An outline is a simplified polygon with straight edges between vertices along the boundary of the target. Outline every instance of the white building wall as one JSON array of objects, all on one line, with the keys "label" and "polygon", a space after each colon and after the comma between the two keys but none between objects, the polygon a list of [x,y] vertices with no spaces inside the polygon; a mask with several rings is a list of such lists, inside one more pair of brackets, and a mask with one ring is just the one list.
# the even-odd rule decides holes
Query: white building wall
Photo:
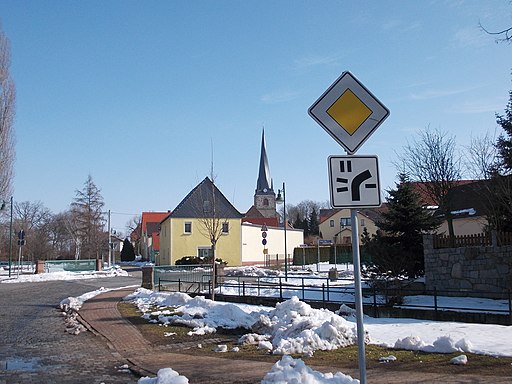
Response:
[{"label": "white building wall", "polygon": [[[248,223],[242,223],[242,265],[257,265],[264,264],[265,258],[263,250],[261,225],[256,225]],[[274,255],[279,254],[284,260],[284,228],[267,227],[267,242],[266,246],[269,255]],[[293,250],[303,244],[304,238],[302,229],[286,229],[287,245],[287,251],[289,260],[293,259]]]}]

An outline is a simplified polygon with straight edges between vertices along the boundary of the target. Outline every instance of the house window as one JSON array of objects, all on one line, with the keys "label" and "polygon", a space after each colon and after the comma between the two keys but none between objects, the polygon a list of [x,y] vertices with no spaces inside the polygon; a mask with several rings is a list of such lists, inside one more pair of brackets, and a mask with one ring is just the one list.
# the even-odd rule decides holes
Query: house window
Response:
[{"label": "house window", "polygon": [[351,242],[351,237],[347,236],[344,236],[342,239],[342,244],[350,244]]},{"label": "house window", "polygon": [[330,227],[333,228],[335,224],[335,221],[334,220],[330,220]]},{"label": "house window", "polygon": [[365,219],[361,219],[360,222],[362,227],[366,226],[365,225]]},{"label": "house window", "polygon": [[222,222],[222,233],[224,234],[228,234],[229,232],[229,224],[228,222],[224,222],[223,224]]},{"label": "house window", "polygon": [[266,198],[264,198],[263,201],[263,205],[267,207],[268,205],[269,207],[269,200]]},{"label": "house window", "polygon": [[340,224],[342,227],[351,226],[351,218],[349,217],[347,218],[341,218],[340,220]]},{"label": "house window", "polygon": [[211,247],[201,247],[199,248],[198,249],[198,258],[203,259],[205,259],[211,256]]},{"label": "house window", "polygon": [[184,233],[187,234],[191,234],[192,232],[192,222],[185,222],[184,225]]}]

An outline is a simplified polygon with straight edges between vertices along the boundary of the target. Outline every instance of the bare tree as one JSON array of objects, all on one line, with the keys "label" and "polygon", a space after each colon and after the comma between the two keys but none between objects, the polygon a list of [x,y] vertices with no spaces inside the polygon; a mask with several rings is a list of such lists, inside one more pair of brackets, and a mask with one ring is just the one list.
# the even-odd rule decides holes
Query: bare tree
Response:
[{"label": "bare tree", "polygon": [[141,255],[141,249],[142,227],[142,215],[136,215],[129,220],[126,224],[126,230],[129,237],[130,235],[130,239],[134,244],[134,248],[136,255]]},{"label": "bare tree", "polygon": [[76,230],[78,244],[80,245],[81,249],[80,253],[87,258],[95,259],[100,257],[103,250],[103,245],[107,245],[107,239],[108,235],[104,231],[104,221],[102,209],[104,204],[100,189],[95,184],[92,179],[91,175],[89,175],[82,190],[75,190],[76,195],[74,200],[71,205],[72,215],[74,230]]},{"label": "bare tree", "polygon": [[13,216],[13,227],[15,231],[24,230],[25,234],[25,238],[24,255],[29,259],[34,261],[40,259],[46,259],[52,251],[51,245],[48,241],[48,234],[47,232],[48,226],[52,219],[52,215],[49,209],[44,206],[40,201],[35,202],[23,201],[25,202],[14,203]]},{"label": "bare tree", "polygon": [[225,202],[220,200],[224,197],[216,187],[214,181],[207,178],[205,178],[198,189],[198,198],[194,203],[197,216],[200,227],[199,230],[205,237],[209,239],[211,245],[212,279],[212,292],[211,299],[215,301],[215,291],[217,275],[216,264],[216,247],[218,241],[226,229],[225,225],[229,223]]},{"label": "bare tree", "polygon": [[[297,217],[301,219],[301,220],[308,219],[313,211],[319,213],[321,209],[329,207],[329,202],[320,202],[309,200],[304,200],[295,205],[291,204],[287,204],[287,216],[293,219]],[[281,214],[283,213],[281,208]]]},{"label": "bare tree", "polygon": [[61,258],[68,259],[75,253],[75,242],[67,227],[67,222],[72,212],[68,211],[67,211],[52,215],[52,219],[47,226],[47,230],[48,242],[51,244],[52,252],[46,259],[54,259]]},{"label": "bare tree", "polygon": [[472,137],[469,145],[465,149],[465,162],[467,170],[471,178],[481,180],[488,180],[492,175],[494,167],[498,160],[498,152],[495,145],[496,141],[496,135],[492,135],[488,132],[482,137]]},{"label": "bare tree", "polygon": [[65,213],[64,212],[62,219],[68,234],[71,238],[74,245],[74,259],[79,260],[81,256],[81,249],[82,239],[81,232],[79,228],[79,221],[77,217],[79,214],[77,211],[73,209]]},{"label": "bare tree", "polygon": [[447,221],[449,234],[450,238],[454,238],[453,220],[450,196],[450,190],[456,186],[461,177],[461,160],[459,155],[456,154],[455,138],[437,130],[427,130],[420,133],[420,138],[412,143],[409,143],[405,146],[404,151],[399,157],[399,161],[395,164],[398,170],[404,170],[406,174],[410,176],[412,181],[418,182],[418,187],[422,193],[426,195],[437,205]]},{"label": "bare tree", "polygon": [[10,75],[9,69],[10,65],[10,46],[9,41],[0,27],[0,198],[7,198],[12,192],[13,167],[15,156],[14,133],[15,100],[16,98],[15,84]]}]

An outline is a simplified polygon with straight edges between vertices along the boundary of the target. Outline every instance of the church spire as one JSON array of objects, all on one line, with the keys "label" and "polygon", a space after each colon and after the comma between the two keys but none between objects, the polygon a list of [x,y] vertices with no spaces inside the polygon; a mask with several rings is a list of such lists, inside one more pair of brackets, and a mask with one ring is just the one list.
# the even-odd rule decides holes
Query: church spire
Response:
[{"label": "church spire", "polygon": [[260,159],[258,179],[257,178],[256,194],[260,194],[273,193],[273,184],[272,180],[270,176],[270,171],[265,146],[265,142],[264,127],[262,131],[261,148]]}]

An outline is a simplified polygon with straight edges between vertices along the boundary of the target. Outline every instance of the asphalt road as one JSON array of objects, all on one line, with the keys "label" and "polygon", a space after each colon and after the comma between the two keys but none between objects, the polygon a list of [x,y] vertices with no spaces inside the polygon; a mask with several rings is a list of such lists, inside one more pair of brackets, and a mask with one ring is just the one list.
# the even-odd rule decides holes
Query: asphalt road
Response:
[{"label": "asphalt road", "polygon": [[115,351],[110,349],[104,339],[89,332],[83,332],[75,336],[65,332],[64,319],[59,308],[60,300],[70,296],[75,297],[102,287],[111,288],[140,284],[141,280],[140,271],[132,270],[129,277],[118,277],[84,280],[29,283],[0,283],[0,384],[23,383],[86,383],[90,384],[101,383],[137,383],[137,378],[132,373],[118,368],[124,364],[123,360]]}]

